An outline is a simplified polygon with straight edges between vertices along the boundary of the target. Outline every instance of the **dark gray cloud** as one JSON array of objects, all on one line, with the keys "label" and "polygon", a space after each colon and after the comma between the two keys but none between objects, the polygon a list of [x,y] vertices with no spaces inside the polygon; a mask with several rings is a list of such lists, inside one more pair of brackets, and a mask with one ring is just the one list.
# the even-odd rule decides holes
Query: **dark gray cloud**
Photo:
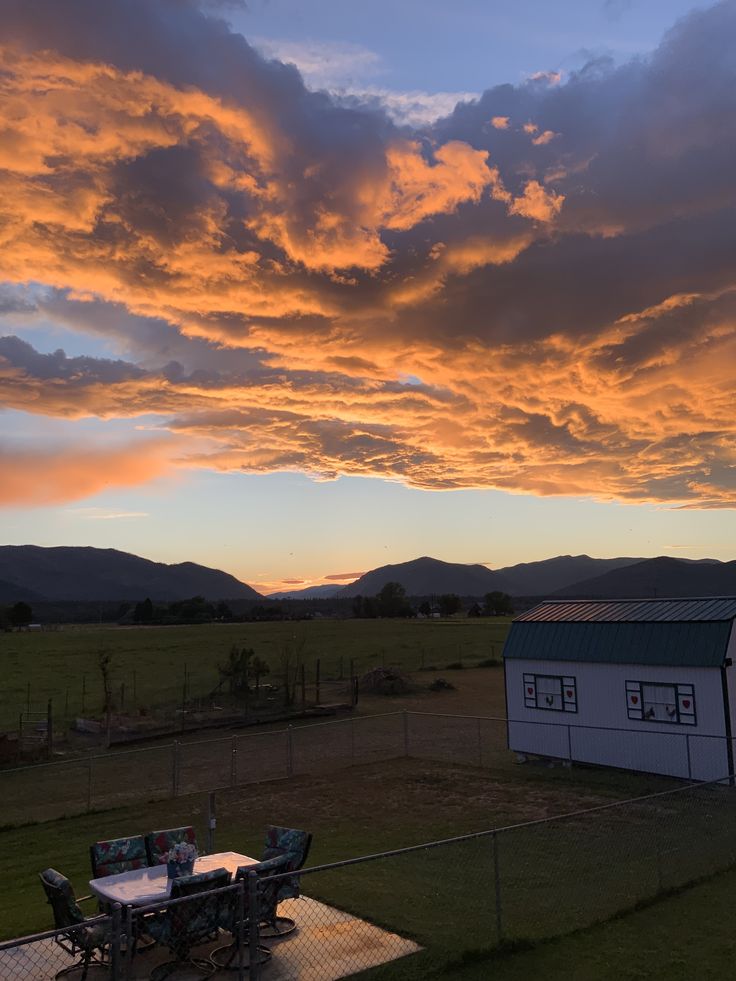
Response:
[{"label": "dark gray cloud", "polygon": [[80,384],[92,379],[96,382],[108,382],[114,384],[125,380],[142,377],[145,373],[137,367],[119,360],[115,361],[83,356],[68,358],[64,351],[60,349],[50,354],[40,354],[28,343],[15,336],[0,337],[0,360],[16,368],[41,381],[58,380],[65,380]]},{"label": "dark gray cloud", "polygon": [[[191,461],[226,469],[303,469],[328,477],[347,472],[389,476],[424,487],[492,486],[539,493],[588,493],[628,500],[698,500],[718,507],[733,500],[736,222],[736,1],[724,0],[677,23],[652,54],[621,65],[596,57],[565,79],[547,77],[495,87],[422,132],[396,127],[379,107],[308,91],[295,68],[264,59],[208,6],[181,0],[0,0],[4,40],[15,52],[6,68],[9,90],[31,101],[27,119],[13,115],[0,190],[11,236],[2,256],[10,279],[47,283],[38,314],[111,339],[126,360],[108,361],[39,354],[16,340],[3,341],[2,386],[9,403],[49,412],[159,412],[163,423],[209,445],[192,451]],[[31,313],[8,294],[5,313]],[[56,88],[42,91],[53,68]],[[626,5],[606,4],[612,16]]]}]

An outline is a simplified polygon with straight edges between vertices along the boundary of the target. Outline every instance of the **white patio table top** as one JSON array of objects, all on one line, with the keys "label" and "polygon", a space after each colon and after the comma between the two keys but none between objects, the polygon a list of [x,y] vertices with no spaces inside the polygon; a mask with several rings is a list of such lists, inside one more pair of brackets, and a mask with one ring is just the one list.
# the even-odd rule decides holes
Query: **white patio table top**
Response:
[{"label": "white patio table top", "polygon": [[[156,866],[134,870],[90,880],[89,885],[92,892],[105,901],[124,905],[143,906],[164,901],[170,897],[171,881],[167,877],[167,865],[163,864]],[[234,875],[238,867],[257,864],[259,860],[231,851],[201,856],[196,859],[194,865],[194,874],[222,868],[226,868]]]}]

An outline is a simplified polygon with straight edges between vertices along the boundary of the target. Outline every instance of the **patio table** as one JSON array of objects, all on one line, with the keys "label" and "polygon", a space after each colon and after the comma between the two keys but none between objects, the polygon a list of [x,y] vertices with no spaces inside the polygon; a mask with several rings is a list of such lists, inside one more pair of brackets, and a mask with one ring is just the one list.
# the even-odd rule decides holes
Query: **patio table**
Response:
[{"label": "patio table", "polygon": [[[163,902],[169,898],[172,880],[167,879],[167,865],[161,865],[138,869],[90,880],[89,885],[92,892],[101,899],[109,903],[118,903],[122,905],[141,906]],[[234,875],[238,867],[258,864],[258,860],[242,854],[230,851],[201,856],[196,859],[194,865],[194,874],[221,868],[226,868]]]}]

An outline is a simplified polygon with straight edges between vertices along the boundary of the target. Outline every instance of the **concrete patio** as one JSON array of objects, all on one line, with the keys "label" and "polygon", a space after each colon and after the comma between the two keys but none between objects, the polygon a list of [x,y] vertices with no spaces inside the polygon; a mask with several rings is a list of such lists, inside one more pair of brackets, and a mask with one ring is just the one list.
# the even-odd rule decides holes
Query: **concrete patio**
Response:
[{"label": "concrete patio", "polygon": [[[261,967],[263,981],[333,981],[417,952],[421,949],[416,943],[335,908],[307,897],[283,902],[279,908],[280,914],[293,917],[299,925],[296,932],[280,940],[266,942],[273,952],[271,960]],[[0,952],[0,978],[4,981],[48,981],[62,968],[68,966],[71,960],[51,939]],[[134,959],[128,981],[141,981],[148,978],[154,965],[170,959],[171,954],[162,948],[143,953]],[[203,974],[195,970],[187,971],[181,969],[171,977],[177,981],[202,981]],[[95,966],[88,972],[88,981],[110,978],[109,970]],[[197,949],[198,957],[230,940],[226,934],[221,941]],[[211,976],[218,979],[233,978],[237,975],[231,970],[222,970]],[[65,976],[72,979],[81,977],[81,970]]]}]

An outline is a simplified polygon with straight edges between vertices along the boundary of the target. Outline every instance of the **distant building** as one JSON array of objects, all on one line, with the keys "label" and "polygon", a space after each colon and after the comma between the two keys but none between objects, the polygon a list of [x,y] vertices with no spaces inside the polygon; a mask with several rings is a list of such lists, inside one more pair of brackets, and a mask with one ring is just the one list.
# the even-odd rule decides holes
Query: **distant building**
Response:
[{"label": "distant building", "polygon": [[733,737],[736,732],[736,630],[736,598],[718,598],[591,601],[545,601],[514,620],[504,648],[509,747],[516,752],[701,780],[718,779],[735,771]]}]

